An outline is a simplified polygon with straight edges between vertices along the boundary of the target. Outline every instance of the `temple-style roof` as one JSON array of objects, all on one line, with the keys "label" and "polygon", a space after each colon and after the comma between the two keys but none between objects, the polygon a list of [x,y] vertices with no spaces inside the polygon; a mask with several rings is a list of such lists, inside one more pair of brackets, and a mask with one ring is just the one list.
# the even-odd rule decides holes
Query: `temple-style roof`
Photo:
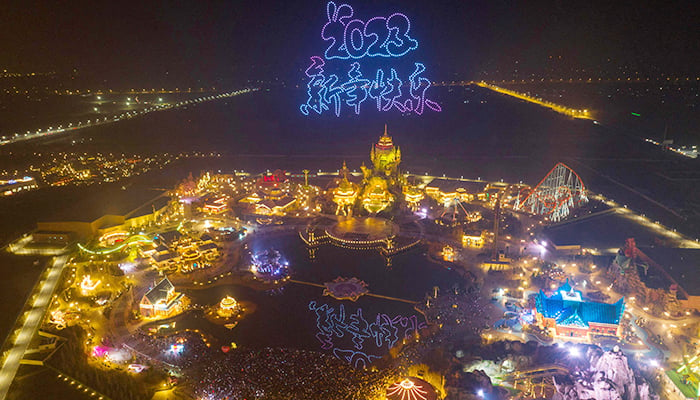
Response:
[{"label": "temple-style roof", "polygon": [[167,251],[163,253],[156,253],[152,255],[151,256],[154,261],[158,263],[174,259],[178,257],[178,255],[168,251]]},{"label": "temple-style roof", "polygon": [[258,207],[259,206],[267,208],[271,210],[275,208],[280,208],[284,209],[296,201],[296,198],[286,195],[281,198],[276,200],[268,199],[258,203]]},{"label": "temple-style roof", "polygon": [[624,297],[612,304],[596,302],[583,299],[580,291],[574,290],[567,280],[552,296],[546,296],[542,290],[538,293],[536,300],[536,305],[537,311],[545,317],[554,319],[559,325],[583,327],[587,327],[589,323],[619,324],[624,308]]},{"label": "temple-style roof", "polygon": [[345,163],[344,166],[344,170],[340,171],[343,172],[342,177],[339,182],[338,185],[336,192],[337,193],[339,192],[345,194],[353,194],[356,190],[353,184],[349,181],[347,173],[345,173]]},{"label": "temple-style roof", "polygon": [[471,194],[481,193],[485,191],[486,184],[482,182],[472,181],[453,180],[442,178],[435,178],[426,185],[426,188],[435,188],[444,193],[450,193],[455,192],[459,189],[464,189],[465,192]]},{"label": "temple-style roof", "polygon": [[205,251],[215,249],[219,248],[218,247],[215,243],[211,242],[209,243],[205,243],[198,246],[198,250],[201,251]]},{"label": "temple-style roof", "polygon": [[175,242],[182,238],[182,234],[176,230],[164,232],[157,234],[156,238],[158,242],[165,245],[169,247]]},{"label": "temple-style roof", "polygon": [[170,280],[165,278],[154,287],[145,294],[146,299],[152,304],[156,304],[160,300],[167,300],[169,292],[175,289]]},{"label": "temple-style roof", "polygon": [[388,131],[386,123],[384,133],[380,138],[379,142],[376,144],[376,148],[379,149],[385,150],[389,149],[393,147],[393,142],[392,137],[388,135]]},{"label": "temple-style roof", "polygon": [[574,326],[584,328],[588,328],[588,323],[587,323],[579,316],[577,312],[574,312],[566,318],[559,322],[558,321],[559,325],[568,326]]}]

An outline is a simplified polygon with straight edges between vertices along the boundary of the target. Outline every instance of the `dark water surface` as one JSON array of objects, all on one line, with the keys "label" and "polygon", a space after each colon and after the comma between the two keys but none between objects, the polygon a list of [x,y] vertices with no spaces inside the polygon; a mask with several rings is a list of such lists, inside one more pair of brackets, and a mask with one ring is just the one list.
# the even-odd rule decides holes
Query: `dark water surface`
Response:
[{"label": "dark water surface", "polygon": [[[316,313],[308,307],[312,300],[318,306],[325,304],[333,308],[337,326],[350,322],[350,315],[360,309],[365,320],[369,323],[376,322],[378,314],[385,314],[392,318],[398,315],[409,317],[415,314],[417,322],[425,322],[424,317],[413,309],[409,303],[368,296],[360,297],[356,302],[342,301],[323,295],[323,288],[291,282],[277,292],[262,292],[238,285],[225,285],[206,289],[185,291],[195,304],[206,305],[215,305],[227,294],[242,302],[255,303],[256,310],[247,316],[232,330],[211,323],[193,313],[178,320],[178,328],[198,328],[211,333],[222,343],[236,342],[238,346],[256,347],[277,346],[321,350],[321,344],[315,336],[318,332]],[[268,238],[251,243],[251,249],[276,248],[290,264],[292,280],[321,284],[331,281],[338,277],[355,277],[367,283],[370,293],[412,301],[421,301],[436,285],[447,290],[462,281],[457,273],[427,260],[420,248],[393,257],[393,266],[387,267],[384,259],[377,251],[355,251],[328,246],[319,248],[313,261],[309,259],[308,251],[297,235],[292,234],[275,238]],[[344,349],[353,348],[352,337],[346,330],[343,338],[333,337],[334,347]],[[385,345],[379,348],[368,339],[364,351],[381,355],[388,349]],[[342,303],[345,311],[344,320],[339,314],[339,308]]]}]

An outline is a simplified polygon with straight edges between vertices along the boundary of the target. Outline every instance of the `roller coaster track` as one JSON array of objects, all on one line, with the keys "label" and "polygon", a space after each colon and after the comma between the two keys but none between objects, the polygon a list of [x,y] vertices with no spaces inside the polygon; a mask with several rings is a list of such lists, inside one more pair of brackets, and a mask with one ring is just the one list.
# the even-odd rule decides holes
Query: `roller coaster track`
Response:
[{"label": "roller coaster track", "polygon": [[571,168],[561,162],[556,164],[529,194],[521,201],[520,194],[516,201],[516,209],[529,211],[531,213],[548,217],[553,222],[559,222],[568,216],[571,208],[573,208],[588,201],[586,188],[581,179]]}]

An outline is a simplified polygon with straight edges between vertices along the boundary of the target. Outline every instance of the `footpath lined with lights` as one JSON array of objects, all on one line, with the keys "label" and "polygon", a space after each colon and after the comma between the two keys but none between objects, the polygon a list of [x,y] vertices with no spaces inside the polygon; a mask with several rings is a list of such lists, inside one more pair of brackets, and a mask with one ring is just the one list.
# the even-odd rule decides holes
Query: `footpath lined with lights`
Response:
[{"label": "footpath lined with lights", "polygon": [[78,244],[78,248],[83,251],[89,254],[98,255],[105,255],[114,253],[119,251],[123,249],[128,246],[135,245],[150,244],[154,242],[152,240],[142,235],[134,235],[129,237],[122,242],[114,246],[110,247],[102,248],[90,249],[79,243]]}]

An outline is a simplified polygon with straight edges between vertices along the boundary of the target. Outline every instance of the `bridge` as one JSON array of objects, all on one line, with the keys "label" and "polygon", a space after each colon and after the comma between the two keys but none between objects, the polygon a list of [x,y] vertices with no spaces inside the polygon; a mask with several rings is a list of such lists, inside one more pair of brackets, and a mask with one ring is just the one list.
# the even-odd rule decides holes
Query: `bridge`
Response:
[{"label": "bridge", "polygon": [[504,376],[505,380],[510,379],[514,381],[546,377],[556,375],[566,375],[570,373],[570,370],[568,368],[555,364],[546,364],[548,365],[539,366],[534,368],[523,370],[517,370]]},{"label": "bridge", "polygon": [[[387,296],[373,293],[367,293],[364,295],[388,300],[402,302],[414,305],[418,302],[416,301]],[[304,285],[316,287],[325,289],[327,287],[324,285],[310,282],[295,280],[290,279],[289,282]]]},{"label": "bridge", "polygon": [[553,103],[549,101],[526,94],[507,89],[494,85],[483,82],[480,82],[476,84],[481,87],[489,89],[498,93],[510,96],[530,103],[549,108],[559,113],[575,118],[593,119],[588,109],[576,109]]}]

